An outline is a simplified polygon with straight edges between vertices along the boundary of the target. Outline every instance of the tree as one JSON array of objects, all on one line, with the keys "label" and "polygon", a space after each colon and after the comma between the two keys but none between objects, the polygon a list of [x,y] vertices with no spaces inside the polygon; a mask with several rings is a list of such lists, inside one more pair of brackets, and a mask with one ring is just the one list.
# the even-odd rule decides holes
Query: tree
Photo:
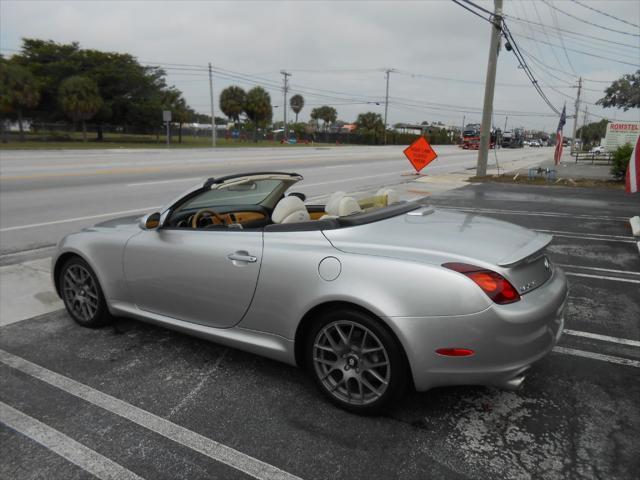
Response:
[{"label": "tree", "polygon": [[331,124],[337,120],[337,112],[335,108],[330,106],[321,106],[322,114],[323,126],[326,133],[328,128]]},{"label": "tree", "polygon": [[254,141],[257,141],[257,131],[259,127],[264,127],[272,120],[272,107],[269,93],[261,87],[257,86],[247,92],[244,107],[244,111],[247,116],[254,126]]},{"label": "tree", "polygon": [[359,114],[355,123],[358,127],[359,130],[363,130],[366,132],[378,132],[384,130],[384,124],[381,115],[377,113],[373,112],[368,112]]},{"label": "tree", "polygon": [[94,116],[99,110],[103,103],[102,98],[100,97],[97,85],[94,81],[87,77],[77,76],[72,76],[63,81],[60,86],[58,95],[61,108],[74,122],[80,121],[82,123],[83,141],[87,142],[86,121]]},{"label": "tree", "polygon": [[290,106],[296,116],[295,121],[295,123],[298,123],[298,115],[303,108],[304,106],[304,99],[300,94],[296,94],[290,98]]},{"label": "tree", "polygon": [[640,69],[635,72],[636,73],[623,75],[620,79],[614,81],[605,91],[605,96],[595,103],[606,108],[610,107],[621,108],[626,111],[632,108],[640,108]]},{"label": "tree", "polygon": [[19,124],[20,142],[24,141],[23,117],[24,110],[32,108],[36,106],[40,99],[40,95],[38,85],[36,79],[30,71],[24,67],[10,62],[2,61],[0,64],[0,112],[10,114],[15,113]]},{"label": "tree", "polygon": [[584,125],[577,130],[577,137],[582,139],[585,145],[589,145],[599,143],[601,139],[606,136],[606,128],[608,123],[608,119],[603,119],[598,122],[590,123],[588,125]]},{"label": "tree", "polygon": [[239,116],[244,110],[247,94],[241,87],[235,86],[229,86],[220,93],[220,109],[226,116],[237,124],[239,123]]}]

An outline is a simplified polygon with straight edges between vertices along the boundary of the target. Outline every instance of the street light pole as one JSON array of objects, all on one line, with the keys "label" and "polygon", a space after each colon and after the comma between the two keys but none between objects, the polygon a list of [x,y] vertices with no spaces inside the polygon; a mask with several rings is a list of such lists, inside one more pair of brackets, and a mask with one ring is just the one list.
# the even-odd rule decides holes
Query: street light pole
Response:
[{"label": "street light pole", "polygon": [[214,103],[213,86],[212,71],[212,67],[210,62],[208,65],[209,78],[210,100],[211,117],[212,137],[212,147],[216,147],[216,139],[217,141],[216,134],[215,120]]},{"label": "street light pole", "polygon": [[288,77],[292,75],[282,69],[280,73],[284,76],[284,87],[283,85],[284,99],[283,111],[284,113],[284,138],[286,142],[288,139],[287,112],[287,101],[288,81]]},{"label": "street light pole", "polygon": [[481,125],[480,144],[478,154],[476,176],[486,176],[488,157],[488,152],[492,125],[491,124],[495,84],[498,53],[500,45],[502,26],[502,12],[503,0],[494,0],[494,13],[492,21],[490,48],[487,69],[482,121]]}]

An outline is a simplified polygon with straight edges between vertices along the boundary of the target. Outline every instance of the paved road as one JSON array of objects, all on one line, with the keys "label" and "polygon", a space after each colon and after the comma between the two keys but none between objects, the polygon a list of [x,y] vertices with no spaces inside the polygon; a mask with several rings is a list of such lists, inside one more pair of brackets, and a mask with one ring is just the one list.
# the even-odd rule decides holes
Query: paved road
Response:
[{"label": "paved road", "polygon": [[0,478],[92,478],[146,478],[150,479],[249,478],[267,479],[300,477],[309,480],[337,478],[384,480],[392,478],[415,479],[625,479],[636,478],[640,467],[640,381],[640,295],[640,259],[626,220],[637,208],[637,200],[620,191],[482,183],[431,197],[430,202],[439,206],[488,215],[555,234],[548,255],[569,274],[570,290],[564,334],[557,349],[532,368],[522,391],[514,392],[482,387],[439,388],[425,393],[411,393],[385,416],[369,418],[348,414],[327,403],[316,391],[312,381],[301,370],[147,324],[121,319],[113,326],[100,329],[80,328],[63,311],[0,327],[0,459]]},{"label": "paved road", "polygon": [[[54,244],[65,234],[114,216],[147,211],[163,204],[202,178],[246,171],[280,170],[300,172],[306,179],[297,189],[307,194],[309,198],[325,195],[337,190],[354,191],[399,183],[408,179],[401,174],[412,171],[400,147],[345,147],[301,148],[185,150],[22,151],[0,151],[0,254],[31,249]],[[453,146],[438,146],[439,157],[424,173],[439,174],[469,169],[475,166],[477,152],[461,150]],[[513,168],[523,168],[549,158],[551,149],[499,150],[498,161]],[[496,164],[492,154],[490,164]]]}]

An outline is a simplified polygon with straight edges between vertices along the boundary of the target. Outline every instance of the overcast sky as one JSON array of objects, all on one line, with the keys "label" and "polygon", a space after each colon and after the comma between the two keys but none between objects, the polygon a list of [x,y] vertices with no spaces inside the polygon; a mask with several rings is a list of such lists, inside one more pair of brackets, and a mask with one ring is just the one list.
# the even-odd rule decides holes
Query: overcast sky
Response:
[{"label": "overcast sky", "polygon": [[[1,0],[0,5],[0,47],[5,56],[20,48],[22,37],[48,39],[64,43],[78,41],[82,47],[134,54],[141,63],[184,64],[205,67],[209,61],[215,68],[251,76],[240,81],[218,71],[213,79],[216,95],[230,83],[249,88],[258,83],[266,87],[272,97],[275,119],[282,119],[282,69],[290,72],[291,93],[301,92],[306,100],[300,119],[306,121],[312,108],[324,104],[335,105],[340,120],[353,121],[359,112],[372,111],[384,114],[385,68],[397,69],[390,77],[389,123],[437,121],[455,125],[480,121],[490,34],[489,24],[450,1],[233,1],[55,1]],[[598,108],[594,105],[609,81],[640,68],[640,7],[638,0],[578,0],[542,0],[536,1],[504,0],[508,25],[522,50],[536,59],[526,58],[548,98],[560,110],[566,101],[568,114],[572,114],[578,76],[585,78],[580,123],[586,106],[592,122],[602,116],[612,119],[640,120],[640,112]],[[555,131],[559,119],[536,93],[512,53],[502,49],[498,61],[494,124],[504,127],[506,113],[509,127],[518,126]],[[167,66],[168,81],[182,91],[191,106],[203,113],[209,113],[208,79],[205,72],[178,70]],[[562,39],[554,27],[598,38],[602,40],[562,33]],[[583,5],[611,14],[631,24],[612,19]],[[478,0],[478,4],[492,11],[494,2]],[[585,24],[551,7],[600,26]],[[547,25],[542,27],[509,16]]]}]

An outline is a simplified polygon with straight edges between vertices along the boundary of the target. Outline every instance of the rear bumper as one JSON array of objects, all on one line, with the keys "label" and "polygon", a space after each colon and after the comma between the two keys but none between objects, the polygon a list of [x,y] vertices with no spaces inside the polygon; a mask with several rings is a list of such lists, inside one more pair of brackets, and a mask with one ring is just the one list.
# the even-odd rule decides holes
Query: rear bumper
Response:
[{"label": "rear bumper", "polygon": [[[486,310],[472,315],[437,317],[392,317],[387,320],[404,346],[411,368],[416,390],[423,391],[437,386],[452,385],[494,385],[512,388],[514,379],[529,369],[532,364],[543,357],[554,347],[561,335],[564,323],[564,313],[568,291],[566,277],[560,268],[555,267],[552,276],[544,285],[525,295],[518,302],[507,305],[493,305]],[[476,353],[465,357],[448,357],[436,354],[436,348],[470,348]]]}]

